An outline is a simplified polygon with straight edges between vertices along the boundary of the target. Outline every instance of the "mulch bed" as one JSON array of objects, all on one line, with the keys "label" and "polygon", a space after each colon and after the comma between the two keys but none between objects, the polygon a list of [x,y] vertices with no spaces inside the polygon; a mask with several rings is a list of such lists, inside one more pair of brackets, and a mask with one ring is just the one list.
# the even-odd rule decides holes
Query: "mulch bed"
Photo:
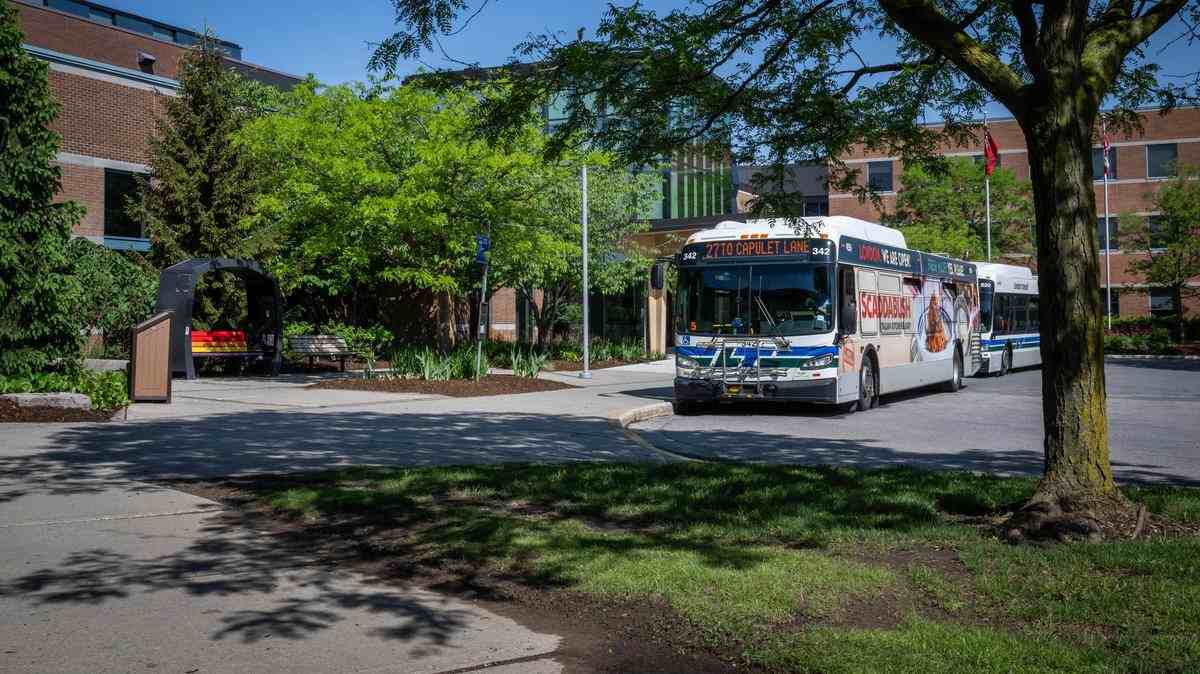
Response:
[{"label": "mulch bed", "polygon": [[396,393],[412,393],[435,394],[453,397],[473,397],[549,391],[576,388],[567,384],[547,379],[519,377],[512,375],[498,375],[494,374],[477,380],[461,380],[433,381],[417,379],[380,378],[376,379],[342,379],[320,382],[311,386],[312,388],[369,391]]},{"label": "mulch bed", "polygon": [[20,407],[8,400],[0,400],[0,423],[35,423],[108,421],[111,417],[111,413],[49,407]]}]

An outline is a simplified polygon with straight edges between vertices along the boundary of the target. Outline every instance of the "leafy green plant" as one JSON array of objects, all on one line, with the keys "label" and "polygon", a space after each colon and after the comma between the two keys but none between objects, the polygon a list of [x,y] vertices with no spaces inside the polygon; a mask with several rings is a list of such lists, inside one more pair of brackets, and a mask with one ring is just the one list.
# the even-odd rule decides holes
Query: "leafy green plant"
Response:
[{"label": "leafy green plant", "polygon": [[93,409],[101,411],[111,411],[128,405],[128,381],[125,371],[114,371],[98,372],[80,368],[72,368],[71,370],[59,372],[41,372],[18,376],[0,376],[0,394],[17,393],[78,393],[86,395],[91,399]]},{"label": "leafy green plant", "polygon": [[394,338],[390,330],[382,326],[354,326],[338,323],[330,323],[322,326],[321,333],[339,336],[345,341],[349,349],[361,355],[363,359],[369,363],[375,361],[389,346]]},{"label": "leafy green plant", "polygon": [[516,376],[530,378],[535,378],[545,366],[549,358],[549,354],[529,349],[523,349],[518,345],[512,345],[510,352],[510,366]]},{"label": "leafy green plant", "polygon": [[59,110],[47,81],[47,64],[24,51],[14,3],[0,4],[0,116],[0,225],[0,375],[30,375],[53,364],[78,361],[82,341],[77,311],[80,283],[73,275],[67,252],[72,226],[80,220],[84,209],[75,203],[54,203],[54,197],[61,187],[61,169],[52,164],[60,145],[60,137],[50,128]]},{"label": "leafy green plant", "polygon": [[94,243],[84,238],[76,238],[68,245],[68,254],[72,261],[72,272],[80,283],[82,291],[76,310],[85,331],[102,337],[102,355],[110,357],[128,358],[131,348],[131,328],[151,315],[154,309],[158,286],[158,275],[151,269],[138,265],[122,253]]}]

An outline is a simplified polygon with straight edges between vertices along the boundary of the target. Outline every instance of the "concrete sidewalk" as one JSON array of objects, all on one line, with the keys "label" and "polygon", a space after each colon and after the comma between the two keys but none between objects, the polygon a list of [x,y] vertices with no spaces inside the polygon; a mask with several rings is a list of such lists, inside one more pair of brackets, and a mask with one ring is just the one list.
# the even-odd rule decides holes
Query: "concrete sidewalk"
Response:
[{"label": "concrete sidewalk", "polygon": [[557,672],[558,636],[537,632],[471,604],[415,588],[398,587],[321,566],[302,550],[287,549],[274,534],[248,529],[214,503],[157,486],[155,479],[319,470],[348,465],[421,465],[507,461],[664,460],[662,455],[637,443],[610,422],[610,415],[669,395],[671,368],[661,363],[597,371],[589,382],[567,373],[548,375],[581,388],[554,392],[462,399],[306,389],[309,378],[177,381],[173,405],[134,405],[127,420],[100,424],[0,424],[0,641],[5,644],[0,666],[6,671],[118,672],[153,668],[184,672],[243,671],[332,671],[465,672],[484,667],[487,672]]}]

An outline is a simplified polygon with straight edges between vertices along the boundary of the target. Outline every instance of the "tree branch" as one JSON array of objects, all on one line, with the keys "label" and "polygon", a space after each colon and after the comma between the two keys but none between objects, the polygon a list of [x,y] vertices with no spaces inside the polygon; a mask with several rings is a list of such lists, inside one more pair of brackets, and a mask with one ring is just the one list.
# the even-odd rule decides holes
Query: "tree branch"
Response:
[{"label": "tree branch", "polygon": [[[940,11],[932,0],[880,0],[880,5],[887,15],[915,38],[952,62],[970,78],[985,88],[1018,117],[1022,117],[1026,104],[1023,96],[1025,84],[1014,70],[1004,63],[976,40],[966,33],[966,25],[953,21]],[[972,14],[981,15],[989,3],[985,2]]]},{"label": "tree branch", "polygon": [[1162,0],[1143,14],[1134,16],[1132,4],[1121,0],[1112,0],[1100,20],[1091,29],[1085,39],[1084,49],[1082,58],[1085,84],[1098,102],[1118,75],[1128,53],[1142,43],[1180,12],[1190,0]]}]

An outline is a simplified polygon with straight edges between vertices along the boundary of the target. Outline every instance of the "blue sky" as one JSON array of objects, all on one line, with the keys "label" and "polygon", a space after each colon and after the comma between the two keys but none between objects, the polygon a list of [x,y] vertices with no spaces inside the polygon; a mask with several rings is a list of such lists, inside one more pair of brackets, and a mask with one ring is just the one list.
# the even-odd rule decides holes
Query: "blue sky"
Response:
[{"label": "blue sky", "polygon": [[[392,4],[387,0],[230,0],[98,0],[104,4],[183,27],[200,29],[209,24],[220,37],[243,45],[245,60],[298,75],[314,73],[321,82],[336,83],[367,78],[366,65],[373,49],[370,45],[394,31]],[[508,59],[514,46],[530,34],[562,30],[573,36],[577,28],[586,27],[590,33],[598,24],[607,4],[596,0],[494,0],[465,32],[444,42],[449,55],[465,61],[496,65]],[[1159,52],[1182,28],[1177,22],[1160,32],[1146,54],[1163,64],[1165,73],[1182,74],[1196,69],[1195,47],[1189,49],[1182,41]],[[681,0],[642,0],[647,8],[663,9],[684,4]],[[438,54],[429,54],[424,60],[434,67],[454,67]],[[418,63],[405,63],[400,70],[405,74],[416,70]]]}]

